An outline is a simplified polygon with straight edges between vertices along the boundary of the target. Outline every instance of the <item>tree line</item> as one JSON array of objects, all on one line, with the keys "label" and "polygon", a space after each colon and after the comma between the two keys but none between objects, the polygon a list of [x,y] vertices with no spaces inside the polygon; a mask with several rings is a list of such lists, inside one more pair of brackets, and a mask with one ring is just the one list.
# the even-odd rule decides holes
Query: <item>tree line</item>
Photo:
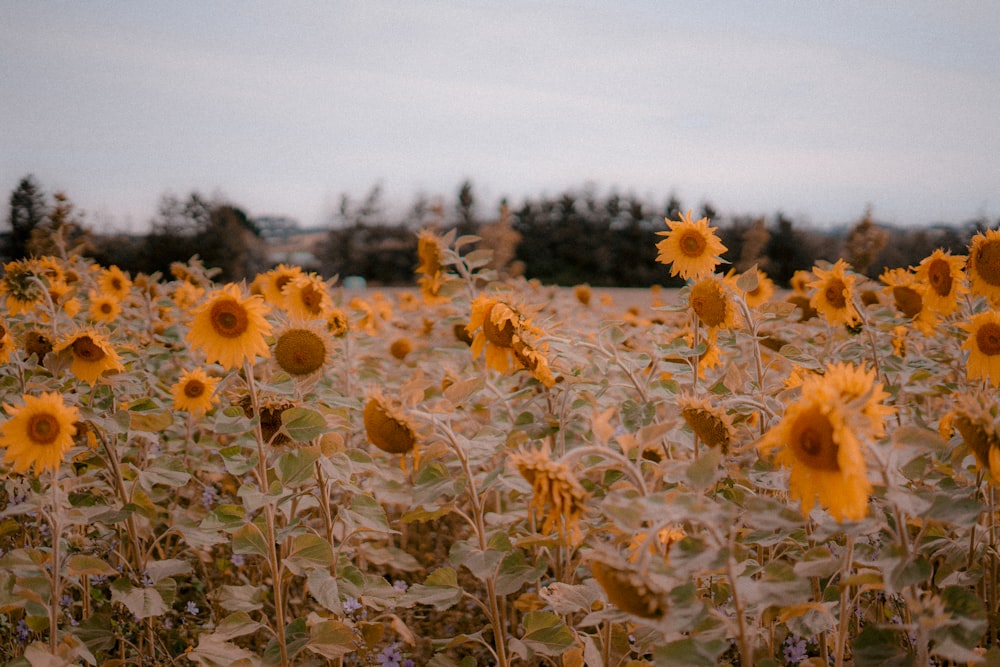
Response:
[{"label": "tree line", "polygon": [[[496,267],[508,275],[536,279],[546,284],[633,287],[680,284],[656,261],[658,233],[667,229],[663,219],[676,220],[686,209],[674,195],[659,204],[618,192],[600,193],[589,187],[526,199],[516,206],[503,201],[499,211],[482,212],[471,182],[464,182],[449,206],[441,200],[418,195],[403,214],[389,214],[380,185],[358,200],[345,193],[323,228],[323,241],[310,248],[311,269],[325,276],[361,276],[376,285],[412,285],[417,261],[417,233],[428,226],[443,233],[451,229],[481,237],[480,246],[493,250]],[[0,251],[5,261],[49,254],[80,253],[103,265],[116,265],[133,273],[168,275],[170,264],[197,255],[206,266],[218,268],[220,281],[248,279],[276,264],[262,219],[253,219],[241,206],[217,196],[210,198],[193,191],[186,197],[164,194],[146,234],[96,234],[65,192],[46,193],[35,177],[24,176],[10,194],[6,228],[0,235]],[[963,255],[973,234],[998,225],[983,218],[918,227],[899,227],[879,223],[865,210],[852,225],[826,230],[816,229],[779,212],[769,217],[745,215],[721,216],[706,202],[695,210],[695,217],[708,217],[727,249],[722,258],[739,272],[757,264],[779,284],[786,285],[796,270],[810,268],[819,260],[847,259],[857,271],[876,278],[885,268],[913,266],[938,247]]]}]

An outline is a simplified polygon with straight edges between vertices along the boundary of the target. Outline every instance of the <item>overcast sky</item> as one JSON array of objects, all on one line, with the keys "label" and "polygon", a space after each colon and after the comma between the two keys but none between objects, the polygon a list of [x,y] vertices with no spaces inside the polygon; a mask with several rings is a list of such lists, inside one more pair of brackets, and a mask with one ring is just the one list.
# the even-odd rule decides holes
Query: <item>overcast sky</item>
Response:
[{"label": "overcast sky", "polygon": [[600,194],[616,190],[660,203],[675,193],[687,208],[709,201],[723,214],[790,214],[820,226],[855,221],[870,204],[877,219],[904,225],[1000,216],[1000,7],[994,0],[819,2],[628,2],[274,1],[71,2],[0,0],[0,189],[5,201],[22,176],[32,172],[47,191],[64,190],[93,223],[143,230],[163,193],[220,193],[252,214],[290,215],[306,226],[323,224],[344,191],[359,199],[376,183],[402,208],[419,192],[454,202],[461,181],[471,179],[484,215],[491,215],[501,196],[517,202],[594,184]]}]

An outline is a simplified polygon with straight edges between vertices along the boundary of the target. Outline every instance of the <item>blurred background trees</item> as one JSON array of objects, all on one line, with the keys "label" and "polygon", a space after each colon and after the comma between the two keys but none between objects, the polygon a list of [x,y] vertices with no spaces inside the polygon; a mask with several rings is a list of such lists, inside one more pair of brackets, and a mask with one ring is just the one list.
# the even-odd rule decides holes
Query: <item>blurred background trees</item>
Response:
[{"label": "blurred background trees", "polygon": [[[317,229],[300,229],[295,221],[277,216],[252,218],[242,207],[219,196],[164,194],[145,234],[96,233],[89,227],[84,213],[77,210],[66,193],[47,194],[33,175],[22,177],[9,196],[5,228],[0,231],[0,253],[5,261],[49,254],[81,253],[104,265],[116,265],[133,273],[169,273],[170,264],[198,255],[205,265],[221,269],[217,279],[229,281],[249,280],[280,262],[295,263],[326,276],[359,276],[376,285],[413,285],[418,231],[424,228],[480,236],[479,246],[493,250],[495,268],[505,275],[537,279],[546,284],[633,287],[683,284],[655,261],[658,233],[667,229],[663,218],[675,219],[688,208],[674,194],[661,204],[616,191],[600,193],[592,187],[529,198],[514,206],[504,201],[497,211],[484,211],[471,182],[465,181],[456,189],[452,203],[420,193],[401,214],[391,214],[380,183],[359,199],[344,194],[324,225]],[[756,264],[781,285],[786,285],[796,270],[811,268],[818,261],[845,257],[857,271],[876,279],[886,268],[913,266],[938,247],[963,255],[973,234],[1000,223],[983,219],[918,227],[899,227],[877,222],[869,209],[851,224],[821,230],[778,211],[773,216],[719,215],[707,201],[695,209],[695,217],[708,216],[728,250],[722,257],[739,272]]]}]

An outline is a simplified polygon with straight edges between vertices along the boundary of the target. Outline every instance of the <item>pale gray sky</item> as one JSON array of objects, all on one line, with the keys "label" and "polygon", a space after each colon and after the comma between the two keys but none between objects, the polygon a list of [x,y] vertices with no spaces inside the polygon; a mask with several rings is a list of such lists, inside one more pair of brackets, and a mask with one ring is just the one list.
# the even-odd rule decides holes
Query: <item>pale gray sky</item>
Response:
[{"label": "pale gray sky", "polygon": [[641,2],[273,1],[72,2],[0,0],[0,189],[5,199],[23,175],[33,172],[48,192],[61,188],[94,221],[142,230],[163,193],[219,192],[254,215],[285,213],[308,225],[323,223],[343,191],[360,199],[376,182],[402,208],[419,192],[453,201],[460,182],[470,178],[486,215],[504,195],[513,202],[594,184],[602,194],[615,189],[661,203],[673,192],[690,208],[709,200],[722,214],[772,214],[779,209],[822,226],[852,221],[870,204],[877,219],[905,225],[1000,215],[1000,4],[993,0],[812,2]]}]

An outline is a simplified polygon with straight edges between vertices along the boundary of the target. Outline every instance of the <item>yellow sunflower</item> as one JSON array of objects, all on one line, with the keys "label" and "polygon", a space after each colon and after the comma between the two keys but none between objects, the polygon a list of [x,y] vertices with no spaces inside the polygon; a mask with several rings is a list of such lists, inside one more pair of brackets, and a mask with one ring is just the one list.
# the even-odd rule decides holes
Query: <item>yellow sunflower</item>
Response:
[{"label": "yellow sunflower", "polygon": [[345,336],[349,329],[349,320],[345,313],[338,308],[334,307],[329,312],[326,319],[326,327],[330,334],[338,338]]},{"label": "yellow sunflower", "polygon": [[656,233],[667,238],[657,243],[658,254],[657,261],[664,264],[671,264],[671,276],[679,275],[684,280],[692,279],[697,280],[714,272],[717,265],[722,262],[719,256],[727,250],[715,233],[717,228],[709,226],[709,220],[705,217],[692,222],[690,209],[686,215],[681,212],[679,221],[665,220],[671,231]]},{"label": "yellow sunflower", "polygon": [[172,299],[176,307],[182,311],[186,311],[195,307],[205,294],[205,289],[187,281],[181,281],[176,284],[172,293]]},{"label": "yellow sunflower", "polygon": [[808,291],[808,284],[816,278],[811,271],[805,270],[795,270],[789,282],[792,289],[796,294],[806,294]]},{"label": "yellow sunflower", "polygon": [[943,438],[950,438],[954,430],[958,430],[966,446],[973,454],[979,467],[989,471],[992,481],[996,484],[1000,484],[1000,427],[996,420],[996,403],[985,392],[957,393],[953,399],[954,409],[943,416],[939,424],[939,432]]},{"label": "yellow sunflower", "polygon": [[271,352],[264,337],[271,334],[272,326],[265,316],[270,311],[260,296],[243,296],[238,285],[229,283],[216,291],[203,303],[194,310],[194,315],[186,339],[193,346],[203,351],[209,363],[218,362],[227,370],[239,367],[245,361],[253,361],[256,356],[269,357]]},{"label": "yellow sunflower", "polygon": [[33,466],[36,477],[46,470],[57,470],[73,443],[77,430],[75,424],[80,419],[77,407],[65,405],[62,396],[57,393],[43,393],[38,396],[23,395],[24,406],[14,406],[4,403],[4,409],[11,417],[0,425],[0,444],[5,450],[5,462],[11,465],[15,472],[24,473]]},{"label": "yellow sunflower", "polygon": [[326,334],[318,327],[303,323],[284,328],[276,334],[273,352],[275,362],[280,368],[291,376],[298,378],[308,377],[319,372],[327,363],[331,354],[331,348]]},{"label": "yellow sunflower", "polygon": [[856,277],[853,273],[849,273],[850,266],[844,259],[839,259],[828,271],[814,266],[812,272],[817,278],[807,285],[815,291],[810,300],[810,306],[825,317],[830,325],[843,324],[850,326],[855,326],[860,323],[860,317],[853,303],[854,291]]},{"label": "yellow sunflower", "polygon": [[106,294],[115,297],[120,302],[124,301],[128,296],[132,285],[131,281],[126,273],[116,266],[112,266],[101,271],[98,278],[98,285],[100,290]]},{"label": "yellow sunflower", "polygon": [[416,429],[399,408],[386,399],[381,393],[376,390],[369,396],[363,411],[363,421],[369,441],[381,450],[391,454],[404,454],[411,451],[417,443],[417,436]]},{"label": "yellow sunflower", "polygon": [[867,418],[866,434],[873,438],[879,438],[885,435],[885,420],[896,413],[896,408],[884,402],[892,396],[883,387],[882,382],[876,382],[876,373],[874,369],[870,369],[847,362],[835,362],[828,365],[822,375],[810,374],[801,380],[802,393],[807,394],[817,391],[821,391],[820,386],[828,387],[835,391],[844,402]]},{"label": "yellow sunflower", "polygon": [[919,281],[915,273],[903,268],[895,269],[886,269],[880,277],[881,281],[888,286],[882,290],[892,297],[897,311],[903,316],[908,319],[924,334],[929,336],[934,334],[934,326],[937,322],[937,313],[926,306],[928,289],[925,284]]},{"label": "yellow sunflower", "polygon": [[52,350],[57,354],[68,351],[72,359],[70,370],[77,378],[92,385],[96,383],[99,377],[106,372],[118,372],[124,369],[119,356],[105,336],[92,329],[85,329],[69,335],[55,345]]},{"label": "yellow sunflower", "polygon": [[514,340],[523,324],[523,318],[518,311],[503,301],[498,299],[480,295],[472,302],[470,319],[466,328],[469,334],[474,336],[471,346],[473,358],[478,358],[485,350],[486,366],[502,373],[509,372],[512,364]]},{"label": "yellow sunflower", "polygon": [[88,314],[90,319],[97,322],[107,323],[111,323],[117,320],[122,311],[120,303],[115,297],[99,292],[91,290],[89,293],[89,305]]},{"label": "yellow sunflower", "polygon": [[282,288],[282,306],[294,317],[305,319],[316,319],[325,317],[326,313],[333,307],[333,302],[328,292],[327,285],[319,275],[312,273],[300,275],[289,282]]},{"label": "yellow sunflower", "polygon": [[172,386],[171,391],[173,398],[173,405],[176,410],[184,410],[196,416],[204,415],[218,400],[215,391],[220,380],[210,376],[202,369],[198,368],[190,371],[185,371],[177,382]]},{"label": "yellow sunflower", "polygon": [[7,328],[5,323],[0,323],[0,363],[7,363],[16,347],[13,335],[11,333]]},{"label": "yellow sunflower", "polygon": [[966,257],[961,255],[953,256],[948,252],[939,248],[920,262],[915,271],[917,281],[927,287],[924,296],[926,307],[942,315],[951,314],[958,306],[958,298],[968,292],[964,268]]},{"label": "yellow sunflower", "polygon": [[0,290],[4,295],[8,314],[14,316],[32,311],[43,299],[48,286],[46,280],[34,262],[27,260],[20,260],[4,264],[4,274],[0,282]]},{"label": "yellow sunflower", "polygon": [[[744,297],[749,308],[754,309],[767,302],[773,297],[775,290],[774,282],[770,279],[766,273],[758,268],[756,271],[757,285],[751,290],[746,292]],[[738,277],[734,270],[730,270],[726,276],[726,281],[733,289],[738,289],[737,282]]]},{"label": "yellow sunflower", "polygon": [[1000,230],[988,230],[984,233],[980,233],[973,237],[969,247],[968,264],[967,269],[972,291],[979,295],[987,297],[994,306],[1000,305]]},{"label": "yellow sunflower", "polygon": [[800,501],[803,515],[807,516],[817,502],[828,510],[837,521],[862,519],[867,513],[867,503],[872,488],[867,476],[867,469],[861,443],[850,423],[855,415],[831,386],[819,385],[811,393],[804,393],[798,400],[787,407],[781,421],[770,429],[758,443],[763,452],[778,450],[775,459],[778,463],[791,469],[789,481],[789,494],[792,500]]},{"label": "yellow sunflower", "polygon": [[283,290],[289,283],[305,274],[299,266],[289,266],[281,263],[277,267],[259,275],[253,281],[251,292],[261,294],[269,304],[280,306],[284,300]]},{"label": "yellow sunflower", "polygon": [[984,379],[994,386],[1000,386],[1000,311],[990,310],[973,316],[969,322],[960,326],[970,334],[961,347],[970,351],[967,363],[967,378],[972,379]]},{"label": "yellow sunflower", "polygon": [[712,275],[697,282],[691,287],[688,300],[690,309],[698,316],[698,320],[712,331],[736,326],[737,321],[735,306],[728,286],[718,276]]}]

